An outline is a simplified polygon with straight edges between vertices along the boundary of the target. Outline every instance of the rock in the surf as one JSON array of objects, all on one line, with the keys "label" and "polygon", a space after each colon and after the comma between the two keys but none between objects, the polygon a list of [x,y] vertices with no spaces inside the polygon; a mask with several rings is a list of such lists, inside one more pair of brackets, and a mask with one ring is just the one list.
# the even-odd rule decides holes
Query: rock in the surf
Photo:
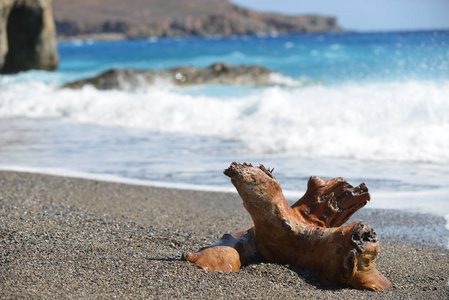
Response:
[{"label": "rock in the surf", "polygon": [[106,90],[111,89],[133,89],[145,87],[154,84],[157,79],[169,81],[176,85],[184,86],[188,85],[209,84],[266,85],[270,84],[270,74],[275,72],[259,65],[246,65],[232,66],[225,63],[216,63],[208,67],[204,68],[189,66],[181,66],[176,68],[159,70],[113,69],[100,74],[97,76],[68,83],[62,86],[66,88],[79,89],[87,85],[91,85],[98,89]]}]

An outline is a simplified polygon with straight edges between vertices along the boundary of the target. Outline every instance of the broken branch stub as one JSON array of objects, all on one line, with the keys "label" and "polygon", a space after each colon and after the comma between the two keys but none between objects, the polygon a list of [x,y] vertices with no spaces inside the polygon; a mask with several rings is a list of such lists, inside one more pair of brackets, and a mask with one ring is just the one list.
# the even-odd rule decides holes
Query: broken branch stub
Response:
[{"label": "broken branch stub", "polygon": [[374,260],[379,251],[379,244],[374,230],[366,222],[355,222],[343,227],[338,227],[348,220],[353,213],[365,205],[370,198],[365,183],[354,188],[341,178],[326,180],[315,177],[309,179],[307,191],[301,199],[291,206],[285,200],[280,185],[272,174],[272,170],[267,169],[262,165],[255,167],[250,164],[241,164],[233,162],[223,173],[230,177],[254,223],[251,229],[224,235],[220,241],[195,253],[183,255],[183,259],[195,263],[198,267],[209,270],[238,271],[248,258],[260,252],[270,262],[294,265],[321,272],[320,282],[329,285],[346,284],[358,289],[383,290],[392,285],[375,267]]},{"label": "broken branch stub", "polygon": [[308,182],[306,193],[296,203],[292,205],[308,222],[324,227],[337,227],[343,224],[359,209],[365,206],[370,199],[367,186],[363,183],[356,187],[352,186],[340,177],[334,178],[327,181],[315,176],[311,176]]}]

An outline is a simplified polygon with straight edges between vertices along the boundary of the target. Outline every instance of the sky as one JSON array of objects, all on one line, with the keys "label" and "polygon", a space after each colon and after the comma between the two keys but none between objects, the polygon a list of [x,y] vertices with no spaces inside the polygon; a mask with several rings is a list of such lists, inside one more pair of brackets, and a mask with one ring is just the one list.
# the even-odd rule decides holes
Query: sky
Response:
[{"label": "sky", "polygon": [[449,29],[449,0],[273,0],[231,0],[231,2],[259,11],[278,12],[288,14],[316,14],[337,17],[339,23],[345,30],[368,31],[422,30],[437,29]]}]

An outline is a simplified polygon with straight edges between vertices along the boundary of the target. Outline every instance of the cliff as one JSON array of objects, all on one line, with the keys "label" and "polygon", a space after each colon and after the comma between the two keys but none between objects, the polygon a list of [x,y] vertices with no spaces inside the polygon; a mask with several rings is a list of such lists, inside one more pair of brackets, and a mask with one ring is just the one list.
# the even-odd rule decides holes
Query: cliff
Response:
[{"label": "cliff", "polygon": [[0,73],[12,73],[32,69],[54,70],[58,65],[58,56],[56,46],[55,28],[51,4],[53,0],[0,0]]},{"label": "cliff", "polygon": [[337,31],[341,30],[335,18],[311,15],[303,16],[288,16],[271,13],[260,13],[234,4],[227,0],[190,0],[186,1],[168,0],[130,0],[126,1],[118,0],[55,0],[54,8],[57,31],[59,36],[70,36],[96,34],[109,34],[126,38],[142,38],[151,36],[158,37],[219,35],[280,33],[301,32],[318,32]]}]

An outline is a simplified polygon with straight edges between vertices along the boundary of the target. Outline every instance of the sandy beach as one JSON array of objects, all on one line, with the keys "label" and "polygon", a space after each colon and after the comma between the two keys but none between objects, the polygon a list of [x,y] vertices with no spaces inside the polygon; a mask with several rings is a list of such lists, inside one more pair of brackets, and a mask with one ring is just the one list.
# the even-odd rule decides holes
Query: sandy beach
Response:
[{"label": "sandy beach", "polygon": [[389,290],[378,292],[359,291],[344,287],[326,287],[318,283],[318,274],[299,268],[268,263],[256,263],[244,266],[240,272],[228,273],[203,271],[180,259],[183,252],[195,251],[218,240],[222,234],[250,227],[252,223],[237,194],[185,191],[36,174],[0,171],[0,297],[5,299],[22,298],[127,298],[265,299],[449,299],[449,251],[441,246],[447,238],[443,218],[426,215],[416,215],[399,212],[364,209],[351,220],[366,220],[374,227],[380,237],[381,251],[376,261],[378,269],[394,284]]}]

